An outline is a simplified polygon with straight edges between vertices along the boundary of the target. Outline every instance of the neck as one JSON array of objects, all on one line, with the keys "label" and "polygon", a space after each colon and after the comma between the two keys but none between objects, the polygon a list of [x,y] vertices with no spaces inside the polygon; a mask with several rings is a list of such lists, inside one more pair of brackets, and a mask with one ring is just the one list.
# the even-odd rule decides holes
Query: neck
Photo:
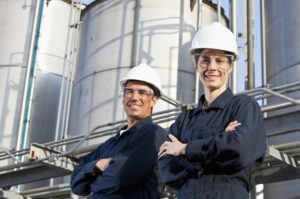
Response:
[{"label": "neck", "polygon": [[127,121],[127,127],[128,129],[135,125],[139,120],[134,120],[136,119],[129,118]]},{"label": "neck", "polygon": [[127,125],[128,129],[135,125],[137,123],[141,120],[145,118],[146,117],[141,118],[138,118],[128,117],[127,121]]},{"label": "neck", "polygon": [[207,88],[206,87],[204,91],[205,95],[205,98],[208,104],[208,106],[220,95],[226,90],[226,87],[223,87],[215,90],[211,90]]}]

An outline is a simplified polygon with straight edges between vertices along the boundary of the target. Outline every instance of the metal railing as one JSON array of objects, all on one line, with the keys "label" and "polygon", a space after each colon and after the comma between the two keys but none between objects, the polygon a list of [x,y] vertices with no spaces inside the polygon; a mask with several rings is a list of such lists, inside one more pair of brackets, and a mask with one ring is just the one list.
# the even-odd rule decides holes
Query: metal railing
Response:
[{"label": "metal railing", "polygon": [[[6,160],[11,160],[12,163],[8,165],[0,167],[0,173],[38,164],[40,164],[44,161],[48,161],[54,158],[56,158],[81,155],[93,150],[98,146],[94,145],[79,148],[81,144],[88,140],[113,135],[120,126],[122,124],[126,123],[125,119],[120,121],[112,122],[100,125],[91,130],[89,133],[84,136],[82,135],[56,141],[41,144],[48,148],[55,148],[59,146],[73,146],[69,151],[62,151],[58,154],[34,161],[28,160],[21,162],[18,159],[19,156],[27,156],[30,152],[30,147],[19,151],[11,150],[0,146],[0,162]],[[282,99],[283,103],[272,104],[268,104],[261,107],[263,112],[268,112],[283,109],[287,107],[300,105],[300,101],[286,96],[285,94],[298,90],[300,87],[300,82],[282,86],[271,89],[269,88],[257,88],[238,93],[241,94],[246,94],[251,96],[258,100],[274,97]],[[272,167],[278,167],[287,164],[299,168],[300,162],[299,163],[300,155],[300,141],[297,142],[282,144],[274,146],[269,146],[268,152],[266,155],[264,163],[258,170],[266,169]],[[187,105],[181,103],[166,96],[163,96],[162,99],[167,102],[175,106],[175,108],[154,113],[152,117],[155,123],[161,124],[174,121],[183,108]],[[51,187],[31,190],[20,192],[20,194],[29,195],[33,194],[34,195],[40,192],[45,192],[58,189],[62,189],[58,186],[56,187]],[[63,186],[64,191],[70,187]]]}]

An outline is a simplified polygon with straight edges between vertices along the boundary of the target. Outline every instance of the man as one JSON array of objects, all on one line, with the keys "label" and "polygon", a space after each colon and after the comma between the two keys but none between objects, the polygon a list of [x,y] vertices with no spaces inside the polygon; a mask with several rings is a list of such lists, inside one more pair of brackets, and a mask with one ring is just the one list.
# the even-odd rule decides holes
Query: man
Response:
[{"label": "man", "polygon": [[78,195],[86,195],[91,194],[93,199],[158,199],[163,189],[163,186],[159,177],[157,162],[159,147],[167,138],[165,130],[153,123],[151,116],[153,107],[161,95],[161,84],[159,76],[151,67],[145,64],[140,64],[130,70],[121,82],[123,89],[123,106],[128,118],[127,123],[116,135],[102,144],[94,151],[83,157],[80,163],[71,176],[71,184],[72,192]]},{"label": "man", "polygon": [[233,67],[233,62],[237,59],[238,55],[237,44],[234,36],[231,31],[218,22],[215,22],[204,27],[197,32],[193,39],[190,52],[193,57],[195,66],[198,71],[200,80],[204,88],[204,95],[200,97],[198,106],[192,110],[184,111],[170,128],[169,141],[164,142],[160,148],[159,157],[159,166],[162,178],[168,185],[178,189],[178,198],[181,199],[249,199],[249,193],[254,185],[252,173],[255,167],[262,162],[266,149],[266,141],[261,111],[259,106],[255,100],[246,95],[240,95],[234,96],[230,88],[227,88],[228,79]]}]

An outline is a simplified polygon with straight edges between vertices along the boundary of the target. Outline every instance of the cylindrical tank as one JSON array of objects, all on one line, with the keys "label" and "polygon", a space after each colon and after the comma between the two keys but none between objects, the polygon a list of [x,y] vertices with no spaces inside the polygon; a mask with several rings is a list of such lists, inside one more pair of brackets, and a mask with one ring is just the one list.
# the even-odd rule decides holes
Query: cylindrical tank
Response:
[{"label": "cylindrical tank", "polygon": [[[300,81],[300,44],[299,40],[300,30],[299,18],[300,6],[300,1],[290,1],[268,0],[263,2],[265,3],[265,16],[266,52],[267,81],[272,87],[276,87],[287,84],[298,82]],[[284,109],[269,113],[266,121],[267,129],[270,129],[269,139],[268,140],[270,145],[293,142],[300,139],[298,120],[295,118],[300,118],[300,106],[295,106],[290,108]],[[290,180],[292,181],[287,181],[265,184],[264,198],[269,199],[288,199],[297,198],[300,196],[300,192],[299,188],[300,180]],[[300,91],[295,91],[284,94],[295,99],[299,99],[300,95]],[[268,99],[268,104],[284,102],[285,101],[276,97],[272,98]]]},{"label": "cylindrical tank", "polygon": [[[43,15],[38,45],[37,57],[36,62],[37,72],[33,98],[34,106],[31,111],[31,121],[29,130],[30,134],[30,140],[31,142],[35,141],[41,143],[45,143],[46,140],[51,141],[55,139],[57,117],[58,113],[61,85],[63,79],[70,81],[72,68],[75,65],[72,54],[76,54],[77,45],[76,42],[78,36],[77,32],[80,31],[76,28],[80,17],[80,10],[75,5],[71,6],[70,2],[61,0],[57,1],[47,1],[43,10]],[[67,93],[69,91],[63,90]]]},{"label": "cylindrical tank", "polygon": [[[71,9],[70,3],[62,0],[50,1],[40,0],[30,1],[8,0],[0,0],[0,22],[1,26],[0,37],[1,48],[0,49],[0,79],[2,80],[0,86],[0,110],[1,114],[0,125],[0,145],[9,148],[18,148],[17,143],[18,131],[21,115],[22,103],[25,87],[26,72],[29,67],[34,72],[27,89],[32,92],[32,97],[26,104],[30,111],[29,118],[25,117],[21,123],[28,124],[27,133],[23,141],[26,148],[33,142],[44,143],[54,140],[59,98],[60,88],[62,80],[63,69],[65,65],[66,47],[70,32],[77,31],[76,29],[68,31],[70,26],[69,21]],[[30,48],[32,38],[35,46],[31,51]],[[30,55],[33,63],[28,63]],[[79,12],[78,9],[73,9],[73,12]],[[39,13],[35,19],[36,10]],[[33,29],[35,23],[36,29]]]},{"label": "cylindrical tank", "polygon": [[1,111],[0,128],[1,146],[12,148],[16,147],[18,127],[20,114],[20,110],[22,98],[22,94],[28,57],[29,38],[32,33],[32,15],[33,11],[31,7],[35,7],[29,1],[28,3],[15,0],[6,0],[0,1],[0,22],[1,26],[0,39],[1,46],[0,51],[0,79],[2,80],[0,86],[0,113]]},{"label": "cylindrical tank", "polygon": [[[177,0],[144,0],[128,1],[115,0],[111,1],[105,0],[92,2],[82,13],[82,27],[77,72],[74,83],[71,108],[69,132],[72,136],[86,134],[96,126],[120,120],[126,119],[121,102],[121,93],[120,80],[130,68],[142,62],[147,63],[158,71],[162,80],[163,93],[168,96],[184,103],[193,103],[195,92],[195,70],[188,52],[193,35],[199,26],[217,20],[216,7],[208,1],[203,1],[202,14],[198,14],[198,4],[193,5],[193,1]],[[160,100],[153,111],[166,110],[174,107]],[[95,139],[87,144],[100,143]],[[226,18],[222,17],[221,22],[225,23]]]}]

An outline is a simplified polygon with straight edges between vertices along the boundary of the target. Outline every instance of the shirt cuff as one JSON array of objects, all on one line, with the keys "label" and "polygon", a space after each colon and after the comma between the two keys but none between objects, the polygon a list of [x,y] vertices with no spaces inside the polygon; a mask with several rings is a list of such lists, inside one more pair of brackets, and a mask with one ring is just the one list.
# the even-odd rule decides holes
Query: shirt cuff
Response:
[{"label": "shirt cuff", "polygon": [[186,147],[186,156],[189,160],[194,161],[203,161],[205,159],[205,155],[203,149],[204,142],[201,140],[196,140],[189,142]]},{"label": "shirt cuff", "polygon": [[102,173],[96,166],[96,164],[97,160],[90,162],[86,164],[85,169],[85,176],[90,177],[96,177]]}]

